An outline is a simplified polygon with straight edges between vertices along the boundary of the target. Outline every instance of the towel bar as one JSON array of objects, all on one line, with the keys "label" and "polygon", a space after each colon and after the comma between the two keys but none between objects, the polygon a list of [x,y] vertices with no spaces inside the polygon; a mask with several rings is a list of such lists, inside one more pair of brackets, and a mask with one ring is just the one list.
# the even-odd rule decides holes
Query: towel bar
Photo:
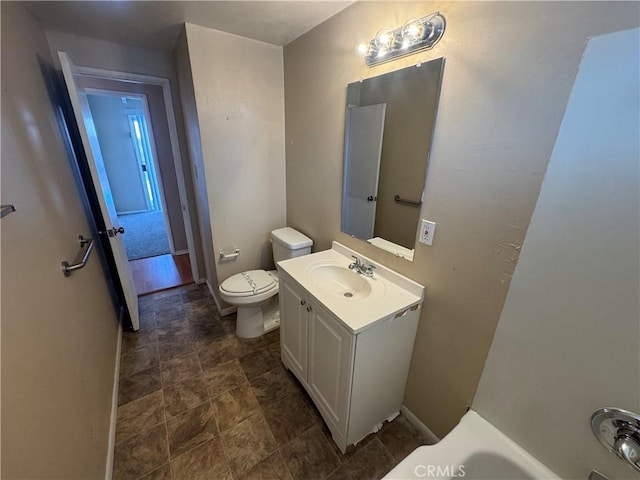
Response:
[{"label": "towel bar", "polygon": [[11,204],[6,204],[8,205],[1,205],[0,208],[0,218],[3,218],[9,214],[16,211],[15,207]]},{"label": "towel bar", "polygon": [[72,272],[83,268],[86,264],[91,253],[93,249],[94,243],[93,239],[89,238],[85,238],[81,235],[79,235],[79,240],[81,252],[86,245],[86,250],[85,250],[81,260],[74,264],[69,264],[66,260],[61,263],[64,276],[66,277],[70,276]]},{"label": "towel bar", "polygon": [[409,205],[414,206],[420,206],[422,203],[422,201],[415,201],[401,198],[399,195],[395,195],[394,198],[395,202]]}]

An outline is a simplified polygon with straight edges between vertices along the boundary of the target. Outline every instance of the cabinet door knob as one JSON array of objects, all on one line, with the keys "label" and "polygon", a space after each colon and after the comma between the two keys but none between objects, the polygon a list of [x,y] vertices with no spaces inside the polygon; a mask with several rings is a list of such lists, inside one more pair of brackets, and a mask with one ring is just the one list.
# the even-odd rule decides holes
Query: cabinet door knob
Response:
[{"label": "cabinet door knob", "polygon": [[310,312],[312,310],[310,306],[307,306],[306,308],[307,312]]},{"label": "cabinet door knob", "polygon": [[300,300],[300,305],[304,306],[306,303],[306,301],[304,300]]}]

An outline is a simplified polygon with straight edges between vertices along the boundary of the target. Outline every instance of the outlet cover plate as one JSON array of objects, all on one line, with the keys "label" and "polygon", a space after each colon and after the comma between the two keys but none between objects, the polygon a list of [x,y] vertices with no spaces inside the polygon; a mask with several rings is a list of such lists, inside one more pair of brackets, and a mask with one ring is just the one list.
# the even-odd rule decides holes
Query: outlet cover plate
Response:
[{"label": "outlet cover plate", "polygon": [[421,221],[421,226],[419,238],[420,242],[427,245],[432,245],[434,235],[436,226],[436,223],[423,219]]}]

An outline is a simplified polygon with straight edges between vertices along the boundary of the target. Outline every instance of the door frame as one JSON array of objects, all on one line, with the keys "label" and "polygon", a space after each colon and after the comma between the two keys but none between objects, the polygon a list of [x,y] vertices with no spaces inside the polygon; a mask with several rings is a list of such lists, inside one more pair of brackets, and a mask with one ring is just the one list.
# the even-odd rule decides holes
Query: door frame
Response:
[{"label": "door frame", "polygon": [[[160,201],[171,254],[173,255],[177,254],[173,241],[173,237],[169,220],[164,191],[164,185],[161,173],[158,167],[158,156],[153,129],[152,120],[148,106],[147,95],[139,93],[132,93],[124,91],[102,89],[90,87],[85,87],[84,89],[87,95],[98,95],[118,97],[126,96],[138,99],[142,101],[144,114],[147,119],[147,123],[149,138],[151,146],[153,158],[152,158],[154,173],[158,186]],[[182,197],[180,194],[180,200],[182,205]],[[179,191],[181,186],[178,180]],[[185,222],[185,234],[187,225]],[[183,214],[184,219],[184,211],[182,208]],[[188,248],[190,251],[189,243]]]},{"label": "door frame", "polygon": [[160,86],[162,90],[165,109],[169,131],[169,138],[171,146],[182,212],[193,279],[198,283],[202,283],[197,261],[191,214],[189,208],[185,178],[179,146],[177,128],[169,79],[161,77],[82,66],[77,66],[77,73],[82,76],[115,80],[140,84],[147,84]]}]

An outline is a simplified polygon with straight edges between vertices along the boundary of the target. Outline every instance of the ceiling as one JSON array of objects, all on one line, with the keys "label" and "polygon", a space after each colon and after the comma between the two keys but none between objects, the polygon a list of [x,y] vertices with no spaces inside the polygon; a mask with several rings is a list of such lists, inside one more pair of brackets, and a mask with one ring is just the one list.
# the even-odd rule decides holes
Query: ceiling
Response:
[{"label": "ceiling", "polygon": [[172,50],[179,34],[181,24],[186,22],[251,38],[279,46],[285,45],[350,5],[351,1],[137,1],[116,0],[110,1],[24,1],[25,6],[34,13],[46,29],[54,30],[136,46],[167,50]]}]

